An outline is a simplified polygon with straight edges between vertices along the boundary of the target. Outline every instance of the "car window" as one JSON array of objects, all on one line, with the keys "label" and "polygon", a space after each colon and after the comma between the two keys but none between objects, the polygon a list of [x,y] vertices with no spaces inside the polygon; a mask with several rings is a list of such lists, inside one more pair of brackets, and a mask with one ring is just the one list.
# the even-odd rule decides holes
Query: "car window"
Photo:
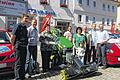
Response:
[{"label": "car window", "polygon": [[111,38],[118,39],[116,38],[120,38],[120,34],[109,34]]},{"label": "car window", "polygon": [[109,34],[110,38],[108,42],[111,43],[120,43],[120,34]]},{"label": "car window", "polygon": [[0,43],[10,43],[10,40],[7,34],[7,32],[0,32]]}]

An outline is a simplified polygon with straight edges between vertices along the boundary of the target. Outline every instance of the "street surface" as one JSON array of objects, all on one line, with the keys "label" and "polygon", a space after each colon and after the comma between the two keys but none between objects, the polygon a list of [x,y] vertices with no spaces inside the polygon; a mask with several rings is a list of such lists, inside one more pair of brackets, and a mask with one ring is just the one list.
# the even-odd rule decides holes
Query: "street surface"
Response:
[{"label": "street surface", "polygon": [[[86,77],[82,77],[84,78],[79,77],[76,79],[73,80],[120,80],[120,67],[110,67],[104,70],[102,69],[100,69],[93,75]],[[55,71],[52,71],[50,72],[37,74],[33,76],[31,76],[33,77],[26,80],[62,80],[60,74],[59,76],[59,72]],[[13,78],[13,74],[7,74],[6,76],[2,76],[2,79],[0,76],[0,80],[15,80]]]}]

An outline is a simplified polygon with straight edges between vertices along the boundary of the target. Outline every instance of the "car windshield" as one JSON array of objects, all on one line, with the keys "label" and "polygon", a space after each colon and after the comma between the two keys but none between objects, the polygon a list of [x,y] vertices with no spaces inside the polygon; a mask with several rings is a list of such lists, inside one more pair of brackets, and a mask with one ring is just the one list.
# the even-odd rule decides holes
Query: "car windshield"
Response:
[{"label": "car windshield", "polygon": [[10,39],[9,38],[7,32],[0,32],[0,43],[10,43]]},{"label": "car windshield", "polygon": [[120,34],[109,34],[110,38],[111,39],[107,42],[112,43],[120,43]]},{"label": "car windshield", "polygon": [[116,39],[120,38],[120,34],[110,34],[110,37],[114,39]]}]

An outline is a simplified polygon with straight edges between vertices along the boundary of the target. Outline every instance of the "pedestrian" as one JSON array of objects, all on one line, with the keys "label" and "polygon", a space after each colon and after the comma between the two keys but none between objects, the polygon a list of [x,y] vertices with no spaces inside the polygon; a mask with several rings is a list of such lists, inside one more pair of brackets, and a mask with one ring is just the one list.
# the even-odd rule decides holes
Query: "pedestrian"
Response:
[{"label": "pedestrian", "polygon": [[[31,58],[32,55],[33,63],[33,68],[30,73],[39,73],[37,69],[37,50],[38,36],[38,31],[36,27],[37,25],[37,20],[35,19],[33,19],[31,23],[31,26],[27,28],[28,32],[28,43],[29,57],[29,61],[32,61],[30,60]],[[31,68],[30,64],[28,67],[29,69],[28,70],[32,69]]]},{"label": "pedestrian", "polygon": [[65,37],[71,41],[72,41],[72,35],[73,37],[72,28],[71,26],[68,26],[67,30],[64,34]]},{"label": "pedestrian", "polygon": [[99,26],[99,31],[97,33],[97,50],[98,60],[98,64],[102,64],[104,66],[101,68],[106,69],[107,68],[106,57],[106,45],[108,38],[109,40],[109,35],[107,31],[105,29],[104,31],[104,26],[105,25],[101,24]]},{"label": "pedestrian", "polygon": [[42,62],[42,66],[43,72],[45,72],[49,71],[50,67],[50,57],[52,50],[52,45],[48,42],[52,41],[53,38],[51,33],[50,30],[50,26],[48,23],[45,27],[45,29],[40,35],[39,41],[41,42],[41,50]]},{"label": "pedestrian", "polygon": [[[73,44],[75,49],[77,49],[77,48],[82,48],[82,49],[85,49],[86,48],[86,41],[85,41],[85,36],[82,34],[82,28],[81,27],[77,27],[77,29],[76,29],[76,34],[73,35]],[[84,59],[83,58],[81,62],[82,62],[82,64],[84,64]],[[75,51],[73,51],[74,53]],[[80,58],[82,58],[80,57]],[[74,50],[74,49],[73,49]],[[79,54],[78,54],[79,55]]]},{"label": "pedestrian", "polygon": [[23,14],[21,17],[21,21],[18,25],[17,23],[17,26],[13,29],[11,39],[12,44],[14,47],[14,51],[16,55],[15,70],[15,79],[17,80],[21,80],[25,79],[25,67],[26,59],[27,49],[28,41],[27,32],[28,34],[27,29],[27,25],[29,21],[29,16],[27,14]]},{"label": "pedestrian", "polygon": [[91,43],[92,37],[91,39],[91,34],[88,33],[88,29],[86,25],[85,26],[84,24],[82,33],[86,38],[86,45],[85,56],[84,63],[86,64],[90,64],[91,54],[90,52],[91,48]]},{"label": "pedestrian", "polygon": [[96,50],[97,46],[97,37],[96,33],[97,35],[96,24],[94,22],[92,25],[92,28],[89,32],[90,35],[91,33],[92,39],[91,48],[90,53],[93,53],[91,57],[92,57],[91,60],[92,58],[92,62],[96,62],[96,52],[97,48]]}]

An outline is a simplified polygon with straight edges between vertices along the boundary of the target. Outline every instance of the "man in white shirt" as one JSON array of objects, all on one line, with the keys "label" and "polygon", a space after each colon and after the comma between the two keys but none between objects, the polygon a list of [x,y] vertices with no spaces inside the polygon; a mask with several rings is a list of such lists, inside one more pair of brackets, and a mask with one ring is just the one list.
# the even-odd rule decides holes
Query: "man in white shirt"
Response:
[{"label": "man in white shirt", "polygon": [[70,25],[67,30],[64,34],[65,37],[71,41],[72,41],[72,27]]},{"label": "man in white shirt", "polygon": [[105,30],[104,29],[104,25],[100,24],[99,27],[99,31],[97,31],[97,49],[98,59],[98,63],[103,65],[103,69],[105,69],[107,67],[106,62],[106,51],[105,53],[106,45],[105,44],[109,38],[109,35],[107,31]]},{"label": "man in white shirt", "polygon": [[90,53],[94,52],[93,53],[93,56],[91,56],[93,61],[91,62],[96,62],[96,48],[97,44],[96,46],[97,39],[97,35],[95,34],[97,34],[96,25],[94,22],[91,27],[93,28],[89,31],[89,34],[91,34],[92,38],[91,42],[92,40]]},{"label": "man in white shirt", "polygon": [[[33,62],[34,60],[33,69],[31,71],[31,73],[39,73],[37,69],[37,51],[38,37],[38,32],[36,28],[37,24],[37,20],[35,19],[33,19],[31,23],[31,26],[27,28],[28,32],[28,49],[30,54],[29,55],[29,62],[32,55]],[[31,69],[31,66],[28,66],[29,70]]]}]

